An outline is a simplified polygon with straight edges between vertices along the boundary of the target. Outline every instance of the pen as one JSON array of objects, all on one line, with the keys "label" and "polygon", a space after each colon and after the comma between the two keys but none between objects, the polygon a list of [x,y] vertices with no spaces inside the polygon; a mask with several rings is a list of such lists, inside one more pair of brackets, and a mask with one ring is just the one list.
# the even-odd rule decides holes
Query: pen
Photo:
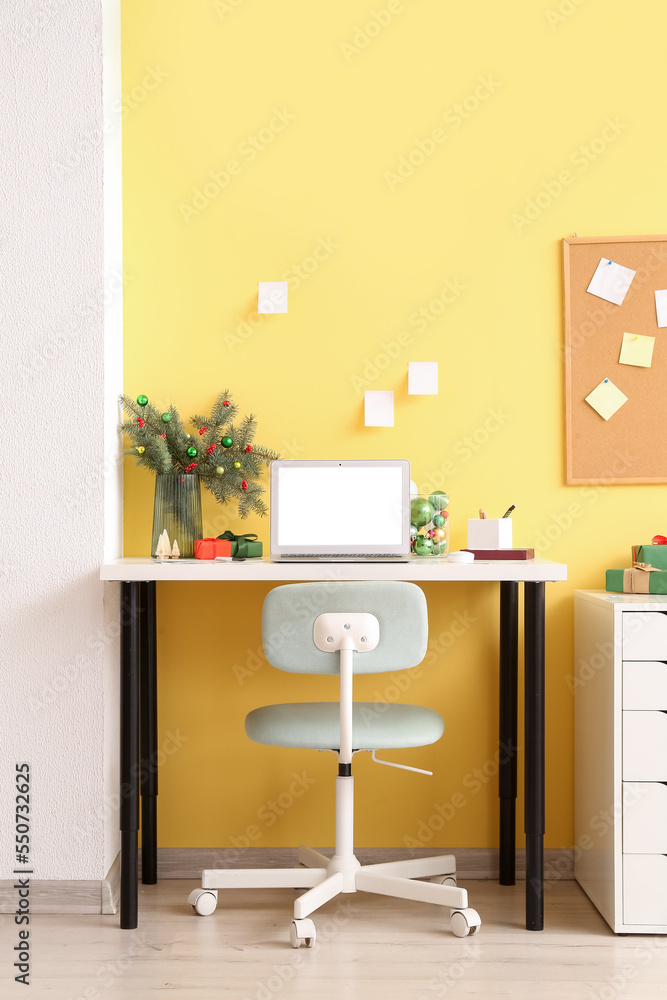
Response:
[{"label": "pen", "polygon": [[503,518],[507,518],[515,508],[516,505],[512,504],[508,509],[502,516]]}]

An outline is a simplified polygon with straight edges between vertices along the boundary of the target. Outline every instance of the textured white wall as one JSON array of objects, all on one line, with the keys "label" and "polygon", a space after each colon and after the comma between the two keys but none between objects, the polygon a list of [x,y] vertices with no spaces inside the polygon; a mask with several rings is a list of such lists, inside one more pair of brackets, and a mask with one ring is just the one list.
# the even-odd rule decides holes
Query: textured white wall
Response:
[{"label": "textured white wall", "polygon": [[[114,587],[106,594],[98,578],[104,543],[104,493],[117,493],[118,471],[109,425],[117,420],[106,399],[117,376],[118,354],[105,378],[104,306],[121,292],[105,286],[103,199],[102,6],[100,0],[9,0],[0,8],[0,89],[4,111],[0,117],[0,318],[2,333],[0,361],[0,578],[2,589],[0,604],[0,878],[10,878],[13,866],[13,775],[15,762],[28,760],[32,773],[32,858],[36,879],[98,879],[104,876],[118,848],[117,815],[109,796],[115,782],[117,751],[117,634]],[[110,552],[117,543],[117,509],[109,540]]]}]

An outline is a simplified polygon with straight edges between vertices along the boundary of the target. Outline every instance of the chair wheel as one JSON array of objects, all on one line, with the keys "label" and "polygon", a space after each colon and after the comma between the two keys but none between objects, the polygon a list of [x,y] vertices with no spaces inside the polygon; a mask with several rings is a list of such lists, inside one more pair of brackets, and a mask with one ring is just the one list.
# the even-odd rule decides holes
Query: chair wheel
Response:
[{"label": "chair wheel", "polygon": [[198,915],[205,916],[211,915],[216,909],[218,898],[218,890],[206,890],[199,888],[192,891],[188,897],[188,901]]},{"label": "chair wheel", "polygon": [[312,948],[316,942],[316,930],[313,921],[309,918],[293,919],[290,928],[290,940],[292,948],[298,948],[304,945],[308,948]]},{"label": "chair wheel", "polygon": [[481,925],[481,919],[477,911],[472,908],[466,908],[458,910],[452,910],[451,915],[451,928],[454,935],[461,938],[478,932]]},{"label": "chair wheel", "polygon": [[452,873],[445,875],[437,875],[430,878],[431,883],[454,886],[457,886],[457,880],[456,873]]}]

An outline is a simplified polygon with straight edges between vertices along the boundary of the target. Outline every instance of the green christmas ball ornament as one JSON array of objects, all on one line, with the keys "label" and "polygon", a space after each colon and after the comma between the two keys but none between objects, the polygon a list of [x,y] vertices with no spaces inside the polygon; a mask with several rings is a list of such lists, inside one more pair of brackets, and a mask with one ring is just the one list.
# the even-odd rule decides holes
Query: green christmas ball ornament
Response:
[{"label": "green christmas ball ornament", "polygon": [[171,413],[167,412],[161,414],[161,421],[166,424],[170,423],[172,419],[172,417]]},{"label": "green christmas ball ornament", "polygon": [[241,467],[241,463],[237,461],[238,462],[234,462],[234,468],[236,469],[240,469]]},{"label": "green christmas ball ornament", "polygon": [[138,396],[136,401],[139,406],[144,407],[147,405],[148,401],[148,397],[142,394]]},{"label": "green christmas ball ornament", "polygon": [[434,547],[431,539],[424,535],[418,535],[415,540],[414,549],[415,555],[422,556],[432,555]]},{"label": "green christmas ball ornament", "polygon": [[442,491],[433,491],[429,497],[429,501],[436,512],[439,512],[446,508],[449,504],[449,498],[447,494]]},{"label": "green christmas ball ornament", "polygon": [[446,523],[446,518],[439,514],[435,514],[433,517],[433,522],[436,527],[443,527]]},{"label": "green christmas ball ornament", "polygon": [[433,514],[433,509],[429,501],[422,497],[415,497],[411,502],[411,512],[410,517],[411,523],[419,528],[427,524],[431,521]]},{"label": "green christmas ball ornament", "polygon": [[221,439],[221,443],[223,447],[228,448],[232,446],[233,442],[231,437],[227,436],[226,436]]},{"label": "green christmas ball ornament", "polygon": [[220,476],[224,474],[224,467],[218,465],[215,469],[216,474]]},{"label": "green christmas ball ornament", "polygon": [[196,457],[198,453],[197,448],[193,446],[192,446],[187,449],[187,455],[192,458]]}]

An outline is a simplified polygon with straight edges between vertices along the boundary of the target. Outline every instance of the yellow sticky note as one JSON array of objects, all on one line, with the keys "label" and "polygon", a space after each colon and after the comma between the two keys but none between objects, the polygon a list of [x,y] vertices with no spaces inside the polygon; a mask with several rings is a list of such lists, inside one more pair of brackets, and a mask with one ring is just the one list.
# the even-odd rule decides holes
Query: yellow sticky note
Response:
[{"label": "yellow sticky note", "polygon": [[651,367],[655,338],[650,336],[632,334],[627,332],[623,334],[623,340],[619,359],[619,363],[629,365],[645,367]]},{"label": "yellow sticky note", "polygon": [[627,400],[627,397],[607,377],[584,399],[607,421]]}]

